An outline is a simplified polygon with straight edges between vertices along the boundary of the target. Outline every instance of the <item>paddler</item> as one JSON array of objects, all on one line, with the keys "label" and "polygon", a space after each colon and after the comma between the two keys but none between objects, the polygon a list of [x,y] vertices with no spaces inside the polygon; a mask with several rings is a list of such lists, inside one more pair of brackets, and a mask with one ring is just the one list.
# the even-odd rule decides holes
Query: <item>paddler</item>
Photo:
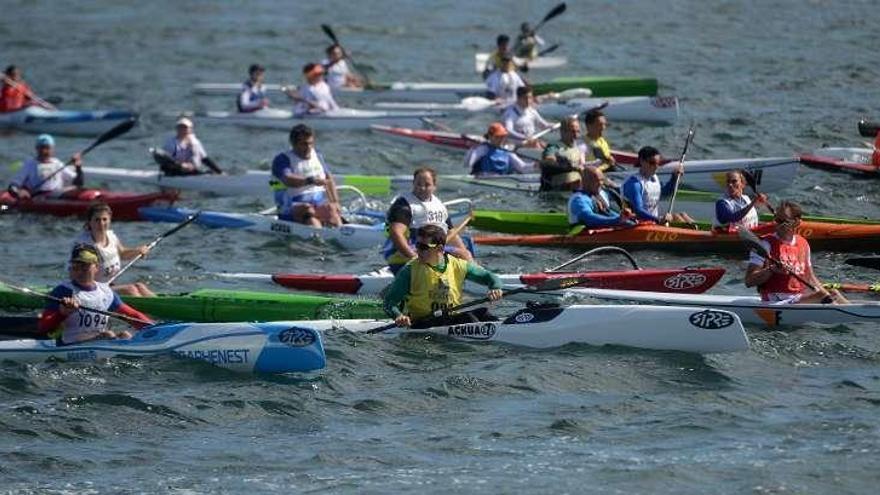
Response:
[{"label": "paddler", "polygon": [[14,65],[9,65],[4,69],[2,89],[0,89],[0,112],[12,112],[17,111],[29,106],[38,105],[48,108],[53,108],[44,101],[36,96],[26,82],[22,79],[22,72],[20,68]]},{"label": "paddler", "polygon": [[495,99],[498,106],[504,108],[515,103],[518,88],[528,85],[516,71],[512,56],[508,54],[501,57],[501,66],[489,75],[485,82],[487,89],[490,94],[490,99]]},{"label": "paddler", "polygon": [[491,53],[486,62],[486,64],[482,73],[482,79],[487,79],[490,74],[502,66],[502,58],[506,55],[510,55],[510,50],[509,45],[510,39],[508,35],[504,34],[499,34],[496,39],[496,49]]},{"label": "paddler", "polygon": [[585,156],[577,141],[580,134],[580,126],[576,117],[567,117],[561,120],[560,135],[560,142],[551,144],[544,149],[540,163],[541,175],[540,191],[570,191],[580,187],[580,172],[584,170],[587,164]]},{"label": "paddler", "polygon": [[294,115],[299,116],[310,114],[319,114],[339,108],[332,94],[330,86],[324,81],[324,66],[314,63],[308,63],[303,67],[302,72],[307,83],[303,85],[297,90],[286,90],[286,94],[296,102],[293,111]]},{"label": "paddler", "polygon": [[545,41],[534,32],[528,22],[521,23],[520,32],[515,42],[513,50],[514,54],[518,57],[526,59],[530,61],[538,58],[538,46],[545,46]]},{"label": "paddler", "polygon": [[165,175],[173,176],[188,175],[195,175],[205,173],[204,165],[211,173],[222,174],[223,172],[216,163],[210,158],[201,142],[193,131],[194,125],[191,119],[183,116],[176,121],[175,134],[167,138],[162,148],[163,154],[156,153],[155,157]]},{"label": "paddler", "polygon": [[553,126],[539,114],[535,106],[535,100],[531,86],[524,86],[516,89],[516,102],[505,110],[502,117],[502,121],[509,134],[509,138],[516,141],[518,145],[525,147],[534,147],[543,148],[543,144],[539,140],[531,138],[536,133]]},{"label": "paddler", "polygon": [[[99,255],[99,269],[95,278],[99,282],[106,283],[120,271],[122,261],[130,260],[138,256],[146,256],[150,249],[145,245],[129,248],[124,246],[110,227],[112,219],[112,208],[105,203],[94,203],[89,208],[83,232],[75,240],[73,245],[88,245],[94,247]],[[152,297],[156,295],[143,282],[137,282],[132,284],[114,285],[113,289],[119,294],[146,297]]]},{"label": "paddler", "polygon": [[275,156],[272,163],[272,174],[270,185],[273,191],[279,218],[318,227],[328,224],[332,226],[338,226],[342,224],[338,194],[333,177],[321,154],[315,150],[315,134],[311,128],[303,124],[292,127],[289,136],[290,149]]},{"label": "paddler", "polygon": [[[763,257],[756,251],[751,252],[744,283],[748,287],[757,287],[763,301],[781,304],[806,303],[830,303],[845,304],[849,302],[836,290],[826,290],[815,275],[811,263],[811,253],[808,241],[797,233],[797,229],[801,222],[802,210],[798,204],[790,201],[782,201],[775,210],[775,232],[761,238],[761,243],[771,256],[782,263],[788,270],[783,269]],[[798,274],[819,290],[813,291],[791,273]]]},{"label": "paddler", "polygon": [[[101,339],[132,338],[129,331],[115,332],[109,330],[109,317],[81,308],[90,308],[106,311],[112,311],[133,318],[150,322],[150,318],[121,301],[118,295],[106,284],[95,280],[99,270],[100,256],[94,247],[89,245],[76,245],[72,251],[69,262],[69,270],[70,280],[57,286],[49,294],[62,302],[48,301],[40,316],[37,328],[46,335],[61,327],[62,331],[58,341],[60,345]],[[132,323],[138,329],[146,324]]]},{"label": "paddler", "polygon": [[622,187],[623,197],[630,205],[638,221],[652,222],[660,224],[667,224],[674,221],[695,224],[694,220],[685,213],[666,213],[661,217],[659,213],[660,200],[673,194],[677,183],[683,174],[683,167],[679,166],[675,170],[671,179],[662,186],[656,172],[663,163],[663,158],[656,148],[649,146],[644,146],[639,150],[638,155],[639,170],[625,181]]},{"label": "paddler", "polygon": [[471,148],[465,158],[465,165],[471,175],[477,176],[486,175],[501,175],[529,173],[535,171],[535,164],[527,163],[516,154],[504,147],[508,132],[504,125],[499,122],[493,122],[489,126],[485,135],[486,141]]},{"label": "paddler", "polygon": [[610,195],[603,185],[605,179],[602,171],[594,166],[586,166],[582,173],[582,187],[574,192],[568,201],[568,217],[570,226],[582,225],[590,229],[620,226],[632,226],[636,225],[632,212],[625,208],[622,214],[615,209]]},{"label": "paddler", "polygon": [[359,88],[363,87],[363,83],[361,79],[352,73],[345,58],[345,54],[341,46],[337,44],[332,44],[325,49],[327,57],[320,62],[325,71],[327,84],[334,90],[342,88]]},{"label": "paddler", "polygon": [[270,103],[266,93],[264,85],[265,67],[258,64],[254,64],[249,67],[248,73],[250,77],[243,83],[237,99],[237,107],[239,112],[244,113],[254,112],[268,107]]},{"label": "paddler", "polygon": [[[386,223],[389,237],[383,249],[383,253],[391,271],[395,273],[409,261],[417,257],[416,242],[416,232],[422,227],[429,224],[437,225],[447,233],[453,228],[446,206],[435,194],[437,183],[437,175],[435,170],[429,167],[421,167],[414,171],[412,191],[396,198],[392,203],[386,215]],[[457,233],[443,243],[445,251],[463,260],[472,260],[471,254]]]},{"label": "paddler", "polygon": [[446,314],[438,317],[431,316],[438,310],[445,311],[462,303],[462,296],[465,279],[490,287],[487,296],[492,302],[502,298],[502,283],[498,276],[471,261],[450,256],[445,249],[447,231],[437,225],[429,224],[420,228],[416,236],[415,248],[418,256],[402,267],[384,295],[384,309],[397,325],[403,327],[425,328],[435,326],[462,324],[478,321],[498,320],[489,315],[485,308],[463,313]]},{"label": "paddler", "polygon": [[71,159],[74,167],[70,168],[54,156],[55,144],[54,138],[48,134],[42,134],[37,137],[35,144],[36,156],[27,159],[20,170],[16,173],[8,187],[9,194],[21,200],[27,200],[34,196],[47,194],[55,196],[59,196],[66,192],[83,186],[84,178],[81,166],[82,162],[80,153],[73,155]]},{"label": "paddler", "polygon": [[607,119],[604,113],[599,109],[591,109],[585,113],[584,118],[585,128],[586,132],[584,138],[584,152],[588,161],[601,160],[601,164],[597,166],[603,171],[612,170],[616,167],[616,160],[612,154],[610,146],[604,135],[607,125]]},{"label": "paddler", "polygon": [[713,221],[713,229],[724,231],[735,230],[742,227],[752,228],[758,225],[759,221],[757,207],[761,205],[767,205],[767,196],[762,193],[757,194],[753,200],[743,193],[746,183],[743,173],[739,171],[728,171],[726,175],[726,192],[715,202],[715,217]]}]

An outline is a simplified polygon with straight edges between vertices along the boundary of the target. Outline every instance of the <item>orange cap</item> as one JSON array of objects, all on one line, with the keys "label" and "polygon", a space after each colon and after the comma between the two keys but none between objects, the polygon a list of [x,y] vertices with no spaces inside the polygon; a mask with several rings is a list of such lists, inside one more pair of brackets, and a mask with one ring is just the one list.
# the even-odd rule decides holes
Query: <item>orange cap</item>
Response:
[{"label": "orange cap", "polygon": [[507,136],[508,132],[502,123],[498,122],[494,122],[489,125],[487,133],[488,136],[497,137],[503,136]]}]

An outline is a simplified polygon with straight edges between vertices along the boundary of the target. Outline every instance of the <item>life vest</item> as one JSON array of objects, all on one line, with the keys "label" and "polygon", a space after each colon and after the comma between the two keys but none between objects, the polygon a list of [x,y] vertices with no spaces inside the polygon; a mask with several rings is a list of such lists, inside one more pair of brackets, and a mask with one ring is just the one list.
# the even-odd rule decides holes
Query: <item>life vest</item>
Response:
[{"label": "life vest", "polygon": [[489,146],[490,150],[475,163],[471,173],[472,175],[487,174],[493,174],[502,175],[510,173],[510,152],[502,148]]},{"label": "life vest", "polygon": [[467,271],[467,261],[458,258],[444,253],[445,269],[441,272],[437,268],[416,260],[409,262],[410,270],[410,292],[405,301],[404,312],[409,315],[411,319],[415,320],[431,316],[434,311],[440,310],[444,311],[452,307],[461,304],[463,287]]},{"label": "life vest", "polygon": [[[794,273],[803,277],[806,273],[806,267],[810,265],[809,254],[810,250],[806,239],[799,235],[795,235],[793,244],[783,243],[774,233],[761,238],[770,244],[769,254],[789,268]],[[791,274],[773,273],[769,280],[758,287],[763,300],[768,300],[770,294],[777,294],[781,293],[792,294],[802,293],[806,286]]]},{"label": "life vest", "polygon": [[[70,314],[64,321],[62,325],[62,338],[65,343],[72,343],[80,341],[93,339],[101,332],[108,329],[110,317],[89,311],[78,309]],[[81,307],[85,307],[102,310],[108,310],[114,299],[114,294],[107,283],[96,282],[94,290],[85,290],[71,282],[64,282],[62,286],[72,291],[72,298],[78,302]]]},{"label": "life vest", "polygon": [[[720,230],[734,230],[739,227],[753,228],[759,224],[759,217],[756,208],[752,208],[740,221],[732,223],[721,223],[716,215],[713,219],[713,229]],[[743,194],[737,199],[731,198],[725,194],[718,200],[727,203],[731,210],[737,212],[747,207],[751,201],[749,197]]]}]

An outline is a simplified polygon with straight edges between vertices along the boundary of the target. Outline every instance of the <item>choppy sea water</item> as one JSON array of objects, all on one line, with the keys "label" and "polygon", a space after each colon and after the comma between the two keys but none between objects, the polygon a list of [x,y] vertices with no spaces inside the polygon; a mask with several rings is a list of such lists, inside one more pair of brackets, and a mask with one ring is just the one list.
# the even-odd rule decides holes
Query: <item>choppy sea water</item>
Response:
[{"label": "choppy sea water", "polygon": [[[203,364],[164,360],[118,360],[96,365],[0,365],[0,491],[11,492],[379,492],[470,492],[747,493],[873,493],[878,452],[877,412],[880,405],[877,324],[857,324],[769,331],[750,327],[751,352],[713,357],[579,346],[547,351],[334,333],[328,335],[328,368],[318,373],[273,378],[236,375]],[[267,64],[269,81],[296,81],[299,66],[320,56],[327,41],[317,26],[327,22],[377,80],[472,80],[472,53],[491,48],[495,34],[541,18],[552,4],[424,2],[251,2],[245,5],[194,1],[145,3],[5,1],[0,25],[5,63],[23,65],[28,82],[43,96],[63,96],[65,108],[135,108],[143,114],[141,124],[131,135],[99,147],[86,158],[89,164],[149,168],[147,147],[161,144],[179,110],[231,109],[232,99],[194,96],[193,82],[238,82],[251,62]],[[673,128],[612,124],[608,138],[623,150],[653,144],[671,156],[677,154],[689,122],[698,126],[690,157],[784,156],[822,146],[861,146],[854,124],[862,116],[875,117],[880,96],[876,50],[877,4],[869,1],[755,2],[569,2],[568,12],[547,24],[542,34],[571,60],[563,70],[532,73],[531,78],[581,74],[656,75],[665,94],[681,96],[684,117]],[[296,244],[235,232],[187,228],[163,244],[135,273],[160,291],[206,287],[275,289],[261,285],[217,280],[207,274],[221,270],[363,272],[380,264],[378,253],[343,253],[328,245]],[[0,216],[5,278],[32,284],[54,283],[62,274],[65,253],[80,222],[19,215]],[[319,147],[337,172],[406,173],[416,164],[431,164],[443,172],[461,171],[460,157],[440,151],[412,148],[362,133],[318,133]],[[877,218],[877,184],[804,168],[784,195],[802,201],[811,213]],[[287,143],[285,132],[197,125],[197,134],[222,166],[244,168],[264,164]],[[543,249],[483,248],[479,259],[496,271],[537,270],[560,263],[577,252]],[[643,266],[722,265],[729,269],[717,292],[743,294],[741,261],[729,257],[645,251],[637,256]],[[443,190],[445,199],[469,195],[483,208],[524,209],[562,207],[533,197],[464,188]],[[869,281],[875,275],[843,265],[844,253],[815,253],[817,273],[830,280]],[[213,209],[252,211],[269,205],[269,199],[189,197],[186,203]],[[22,159],[32,150],[33,135],[0,136],[0,167]],[[145,242],[168,226],[117,222],[114,227],[127,244]],[[485,116],[449,121],[457,129],[480,132],[488,120]],[[88,145],[87,139],[59,139],[62,156]],[[614,260],[600,260],[595,266],[618,266]]]}]

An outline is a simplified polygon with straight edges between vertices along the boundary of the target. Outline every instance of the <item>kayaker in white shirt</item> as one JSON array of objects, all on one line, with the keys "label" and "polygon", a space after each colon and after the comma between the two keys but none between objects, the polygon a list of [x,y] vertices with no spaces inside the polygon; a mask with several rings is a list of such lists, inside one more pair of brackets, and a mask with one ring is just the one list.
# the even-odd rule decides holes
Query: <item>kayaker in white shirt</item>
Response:
[{"label": "kayaker in white shirt", "polygon": [[21,169],[15,174],[8,187],[9,194],[21,200],[26,200],[36,195],[43,194],[59,195],[69,190],[81,187],[85,183],[81,167],[81,156],[78,152],[71,159],[73,170],[54,156],[55,140],[50,134],[42,134],[37,137],[35,144],[36,156],[25,161]]},{"label": "kayaker in white shirt", "polygon": [[741,227],[752,228],[758,225],[760,219],[756,208],[761,205],[767,205],[767,195],[760,193],[752,200],[743,193],[746,183],[744,176],[739,170],[726,172],[726,191],[715,203],[715,217],[713,221],[713,229],[723,230],[734,229]]},{"label": "kayaker in white shirt", "polygon": [[499,106],[504,107],[514,104],[516,100],[517,89],[528,85],[516,71],[512,56],[508,55],[502,56],[502,64],[501,68],[496,70],[489,75],[485,82],[488,90],[491,95],[497,102]]},{"label": "kayaker in white shirt", "polygon": [[532,135],[553,125],[546,121],[535,108],[533,91],[530,86],[524,86],[516,89],[516,102],[505,110],[502,117],[502,121],[509,134],[509,138],[521,146],[544,148],[543,144],[539,140],[529,139]]},{"label": "kayaker in white shirt", "polygon": [[267,98],[263,82],[266,68],[258,64],[254,64],[249,67],[249,79],[243,83],[242,87],[237,100],[237,107],[239,112],[246,113],[252,112],[269,107],[269,99]]},{"label": "kayaker in white shirt", "polygon": [[300,116],[308,114],[320,114],[332,110],[338,109],[339,105],[335,101],[330,86],[324,81],[324,69],[322,65],[314,63],[308,63],[303,68],[303,73],[307,83],[299,87],[297,91],[287,90],[287,95],[296,102],[293,111],[295,115]]},{"label": "kayaker in white shirt", "polygon": [[[182,117],[176,121],[176,133],[165,141],[162,150],[165,156],[155,157],[159,161],[163,172],[167,175],[191,175],[204,173],[203,164],[213,172],[219,174],[223,172],[208,156],[204,147],[193,131],[194,123],[188,118]],[[169,157],[174,163],[168,161]]]},{"label": "kayaker in white shirt", "polygon": [[363,87],[363,83],[360,78],[353,74],[345,58],[345,54],[341,46],[337,44],[333,44],[326,48],[327,59],[322,60],[321,64],[326,72],[326,83],[334,90],[342,88],[358,88]]}]

